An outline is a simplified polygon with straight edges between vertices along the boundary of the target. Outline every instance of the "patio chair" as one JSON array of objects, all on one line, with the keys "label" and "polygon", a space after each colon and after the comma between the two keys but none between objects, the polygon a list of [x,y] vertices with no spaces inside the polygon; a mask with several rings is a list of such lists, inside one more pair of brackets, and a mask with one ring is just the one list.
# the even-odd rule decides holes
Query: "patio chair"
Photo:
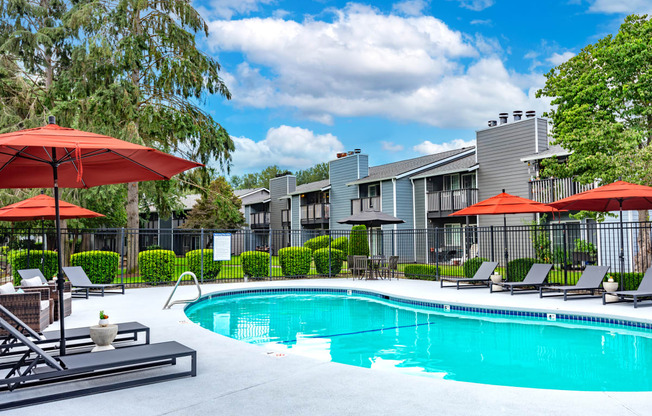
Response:
[{"label": "patio chair", "polygon": [[357,276],[361,279],[365,278],[367,276],[368,268],[368,262],[366,256],[354,255],[353,258],[353,266]]},{"label": "patio chair", "polygon": [[[589,296],[593,296],[597,290],[601,290],[601,285],[604,278],[610,267],[611,266],[587,266],[575,285],[559,286],[541,286],[539,289],[540,298],[544,296],[544,291],[561,292],[563,293],[564,301],[568,300],[569,292],[580,292],[571,295],[576,296],[585,294],[582,292],[591,292]],[[554,295],[548,295],[551,296],[562,296],[559,294]]]},{"label": "patio chair", "polygon": [[490,282],[490,293],[493,293],[493,287],[494,285],[509,289],[511,295],[515,294],[513,289],[518,288],[520,292],[531,292],[532,290],[538,291],[539,287],[543,286],[546,282],[548,275],[552,268],[552,264],[533,264],[522,282],[506,282],[496,283]]},{"label": "patio chair", "polygon": [[[0,305],[4,307],[24,322],[33,330],[39,332],[43,330],[53,322],[53,305],[50,294],[50,289],[47,285],[38,287],[22,288],[24,293],[9,290],[10,293],[0,293]],[[2,285],[11,288],[13,290],[13,284]],[[5,333],[0,330],[0,338]]]},{"label": "patio chair", "polygon": [[[58,344],[60,340],[60,331],[56,330],[39,333],[35,331],[28,325],[6,308],[0,304],[0,318],[4,319],[20,332],[22,333],[43,349],[47,351],[52,350],[58,351]],[[150,344],[150,328],[138,322],[117,323],[118,329],[116,338],[112,342],[113,345],[128,341],[138,341],[139,334],[143,333],[145,337],[144,344]],[[79,328],[67,328],[65,337],[67,346],[72,352],[72,348],[85,347],[95,345],[90,339],[90,327],[81,327]],[[22,353],[22,351],[14,351],[17,344],[13,344],[6,342],[0,343],[0,357],[5,357]]]},{"label": "patio chair", "polygon": [[[89,295],[100,295],[103,297],[105,293],[118,293],[125,294],[125,284],[96,284],[92,283],[81,266],[73,266],[71,267],[63,267],[64,272],[71,283],[73,288],[73,297],[75,292],[84,293],[84,297],[88,300]],[[109,292],[108,289],[113,289],[115,288],[120,289],[120,292]],[[92,292],[98,290],[101,292]]]},{"label": "patio chair", "polygon": [[[386,272],[389,279],[394,278],[398,268],[398,264],[399,256],[390,256],[387,264],[387,268]],[[391,272],[391,277],[390,275]]]},{"label": "patio chair", "polygon": [[[174,341],[128,347],[113,350],[84,353],[53,357],[2,318],[0,318],[0,328],[8,332],[12,338],[11,342],[21,344],[27,349],[21,360],[17,360],[0,381],[0,391],[12,391],[21,388],[57,383],[57,389],[45,394],[25,395],[15,400],[5,393],[0,406],[1,410],[110,391],[162,381],[196,375],[196,351]],[[142,377],[137,377],[142,370],[156,366],[177,364],[177,358],[190,357],[190,370],[162,374],[148,374]],[[89,387],[77,384],[64,383],[80,379],[103,377],[116,374],[122,375],[117,379],[108,379]]]},{"label": "patio chair", "polygon": [[[30,287],[34,286],[26,286],[27,282],[37,277],[39,277],[41,281],[41,285],[50,287],[50,293],[53,304],[53,318],[55,321],[59,320],[59,298],[56,285],[54,282],[48,282],[40,269],[23,269],[17,271],[21,278],[21,288]],[[70,316],[72,312],[72,291],[70,282],[64,282],[64,316]]]},{"label": "patio chair", "polygon": [[347,268],[350,273],[352,278],[355,279],[355,275],[354,271],[355,271],[353,263],[353,257],[352,255],[348,255],[347,258]]},{"label": "patio chair", "polygon": [[[441,277],[440,287],[455,287],[459,290],[461,288],[489,287],[490,281],[490,277],[498,265],[498,262],[491,262],[485,261],[480,266],[472,278]],[[444,281],[454,282],[456,284],[444,286]],[[460,283],[465,283],[464,285],[460,286]]]},{"label": "patio chair", "polygon": [[[605,292],[603,295],[603,305],[607,303],[606,298],[607,295],[617,296],[620,299],[617,301],[624,301],[630,298],[633,300],[634,308],[638,308],[638,303],[641,298],[652,298],[652,267],[648,268],[639,285],[636,290],[623,291]],[[618,303],[616,302],[608,302],[611,303]]]}]

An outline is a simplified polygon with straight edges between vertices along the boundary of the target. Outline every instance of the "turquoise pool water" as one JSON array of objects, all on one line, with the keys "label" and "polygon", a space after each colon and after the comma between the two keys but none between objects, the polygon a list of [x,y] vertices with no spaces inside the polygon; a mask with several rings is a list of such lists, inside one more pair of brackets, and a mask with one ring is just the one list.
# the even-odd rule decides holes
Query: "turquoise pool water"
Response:
[{"label": "turquoise pool water", "polygon": [[508,318],[447,312],[410,306],[369,296],[311,293],[290,294],[241,294],[204,300],[188,307],[185,312],[192,321],[216,333],[250,343],[263,345],[269,351],[287,351],[344,364],[412,373],[420,375],[476,383],[552,389],[595,391],[652,391],[652,333],[644,330],[630,330],[602,324],[577,325],[531,318]]}]

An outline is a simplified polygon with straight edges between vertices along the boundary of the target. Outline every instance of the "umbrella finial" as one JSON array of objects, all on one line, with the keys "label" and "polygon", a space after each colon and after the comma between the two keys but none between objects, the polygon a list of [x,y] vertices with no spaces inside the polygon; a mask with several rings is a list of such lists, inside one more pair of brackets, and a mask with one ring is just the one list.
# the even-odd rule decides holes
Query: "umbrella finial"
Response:
[{"label": "umbrella finial", "polygon": [[506,192],[505,189],[502,189],[502,193],[505,193]]},{"label": "umbrella finial", "polygon": [[48,115],[48,124],[56,124],[56,120],[55,116],[50,115],[49,117]]}]

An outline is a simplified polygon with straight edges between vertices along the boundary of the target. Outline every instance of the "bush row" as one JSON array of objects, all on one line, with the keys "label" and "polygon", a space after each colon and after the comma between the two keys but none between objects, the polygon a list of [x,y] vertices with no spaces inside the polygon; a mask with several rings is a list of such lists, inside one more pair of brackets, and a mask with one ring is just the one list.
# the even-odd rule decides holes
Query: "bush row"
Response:
[{"label": "bush row", "polygon": [[409,279],[430,280],[436,280],[437,276],[437,266],[433,265],[411,264],[413,265],[406,265],[404,271],[405,278]]}]

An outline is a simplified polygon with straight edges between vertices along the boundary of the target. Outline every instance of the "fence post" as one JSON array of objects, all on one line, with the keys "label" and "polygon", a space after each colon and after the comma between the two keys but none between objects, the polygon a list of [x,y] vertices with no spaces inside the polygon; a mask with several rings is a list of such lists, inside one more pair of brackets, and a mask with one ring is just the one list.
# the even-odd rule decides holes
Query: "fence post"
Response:
[{"label": "fence post", "polygon": [[203,276],[204,278],[204,247],[203,243],[204,237],[204,230],[202,227],[200,230],[200,240],[201,268],[201,272],[200,270],[201,278],[200,278],[202,285],[204,281]]},{"label": "fence post", "polygon": [[494,258],[494,227],[492,224],[490,227],[491,249],[491,260],[492,262],[495,261]]},{"label": "fence post", "polygon": [[436,269],[436,273],[437,279],[440,279],[439,264],[439,227],[435,227],[435,241],[434,252]]},{"label": "fence post", "polygon": [[121,284],[124,284],[124,263],[125,265],[124,258],[124,231],[125,231],[124,227],[122,227],[120,233],[120,250],[121,258],[120,256],[121,262],[120,268],[121,272]]},{"label": "fence post", "polygon": [[330,230],[329,230],[327,235],[329,236],[329,272],[328,274],[329,280],[332,276],[332,271],[331,273],[332,264],[331,249],[331,245],[332,239],[330,235]]},{"label": "fence post", "polygon": [[564,285],[568,285],[568,273],[567,248],[567,224],[563,222],[562,226],[563,246],[563,254],[564,276]]},{"label": "fence post", "polygon": [[268,244],[269,265],[268,278],[270,280],[272,280],[272,248],[273,246],[272,242],[273,232],[271,228],[269,229]]}]

